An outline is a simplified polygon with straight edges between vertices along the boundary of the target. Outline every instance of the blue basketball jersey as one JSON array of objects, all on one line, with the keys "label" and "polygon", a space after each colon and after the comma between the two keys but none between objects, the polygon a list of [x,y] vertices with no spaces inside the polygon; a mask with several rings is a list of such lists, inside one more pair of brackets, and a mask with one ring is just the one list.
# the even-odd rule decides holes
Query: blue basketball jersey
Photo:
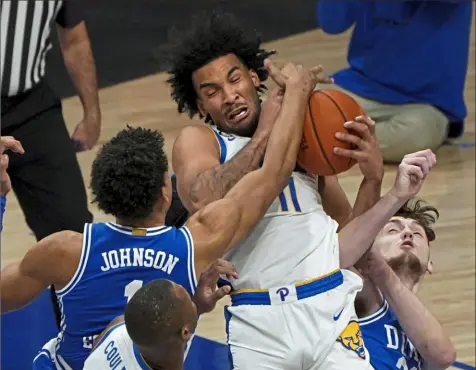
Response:
[{"label": "blue basketball jersey", "polygon": [[57,362],[65,362],[74,370],[82,369],[84,363],[92,348],[94,339],[101,333],[114,318],[124,313],[125,305],[135,292],[150,281],[161,278],[169,279],[183,286],[190,295],[194,295],[197,284],[195,276],[193,242],[190,232],[186,227],[176,228],[167,226],[145,229],[134,229],[111,223],[86,224],[83,236],[83,247],[80,263],[74,277],[66,287],[56,292],[62,314],[61,331],[57,339],[56,352]]},{"label": "blue basketball jersey", "polygon": [[371,365],[376,369],[381,370],[421,370],[423,367],[423,362],[421,356],[410,341],[406,336],[396,317],[385,300],[384,305],[374,314],[358,320],[366,346],[370,356]]}]

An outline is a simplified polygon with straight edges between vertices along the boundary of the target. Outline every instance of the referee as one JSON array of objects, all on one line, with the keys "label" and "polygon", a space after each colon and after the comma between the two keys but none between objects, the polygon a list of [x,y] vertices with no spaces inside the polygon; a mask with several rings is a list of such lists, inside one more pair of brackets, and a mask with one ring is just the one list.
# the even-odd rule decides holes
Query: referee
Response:
[{"label": "referee", "polygon": [[[83,231],[84,223],[92,221],[92,215],[89,211],[84,183],[75,152],[91,149],[97,141],[100,133],[101,119],[98,96],[95,66],[85,22],[82,17],[81,0],[52,1],[38,0],[34,1],[0,0],[1,8],[1,67],[1,136],[13,136],[21,142],[25,151],[24,155],[10,154],[9,172],[12,187],[18,199],[28,224],[38,240],[61,230]],[[83,109],[83,117],[70,137],[63,118],[61,102],[44,79],[47,54],[52,47],[50,39],[56,25],[65,64],[81,101]]]}]

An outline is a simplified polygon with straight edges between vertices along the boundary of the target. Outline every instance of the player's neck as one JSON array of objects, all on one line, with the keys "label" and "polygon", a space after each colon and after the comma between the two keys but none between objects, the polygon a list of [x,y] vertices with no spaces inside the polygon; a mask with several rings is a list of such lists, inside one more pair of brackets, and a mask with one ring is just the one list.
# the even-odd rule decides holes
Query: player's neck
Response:
[{"label": "player's neck", "polygon": [[122,226],[137,228],[151,228],[163,226],[165,223],[165,215],[161,213],[157,213],[153,215],[146,219],[140,220],[130,220],[120,219],[116,218],[116,223]]},{"label": "player's neck", "polygon": [[155,347],[154,350],[149,351],[146,349],[141,349],[141,353],[142,357],[149,367],[154,370],[183,370],[184,352],[184,347],[183,343],[177,343],[177,345],[173,345],[166,346],[158,350]]},{"label": "player's neck", "polygon": [[367,278],[364,278],[364,286],[361,292],[357,296],[355,302],[355,307],[358,318],[365,318],[374,314],[381,308],[384,301],[381,293],[379,290],[371,280]]}]

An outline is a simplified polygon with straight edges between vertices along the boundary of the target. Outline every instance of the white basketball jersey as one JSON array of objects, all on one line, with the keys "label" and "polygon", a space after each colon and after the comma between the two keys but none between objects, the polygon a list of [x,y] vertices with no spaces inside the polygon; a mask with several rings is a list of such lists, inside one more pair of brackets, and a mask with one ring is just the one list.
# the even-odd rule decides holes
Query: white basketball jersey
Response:
[{"label": "white basketball jersey", "polygon": [[[315,278],[326,274],[339,268],[339,251],[337,235],[337,223],[324,212],[317,188],[317,177],[312,177],[300,172],[294,172],[289,184],[269,208],[264,217],[250,233],[238,245],[225,255],[226,259],[233,263],[240,275],[239,279],[230,282],[234,289],[249,289],[270,288]],[[230,160],[248,143],[250,139],[220,132],[214,126],[212,129],[220,145],[220,159],[222,163]]]},{"label": "white basketball jersey", "polygon": [[97,347],[90,354],[84,364],[84,370],[94,370],[103,369],[120,370],[124,369],[131,370],[140,370],[149,368],[148,366],[144,367],[145,363],[141,356],[139,351],[130,338],[127,332],[126,327],[124,322],[123,322],[112,327],[104,336]]}]

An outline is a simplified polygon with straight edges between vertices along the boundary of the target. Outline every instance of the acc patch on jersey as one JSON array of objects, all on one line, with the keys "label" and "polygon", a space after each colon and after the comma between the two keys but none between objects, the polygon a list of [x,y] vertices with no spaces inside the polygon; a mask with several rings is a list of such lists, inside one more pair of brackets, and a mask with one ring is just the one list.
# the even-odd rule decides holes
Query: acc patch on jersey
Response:
[{"label": "acc patch on jersey", "polygon": [[345,348],[356,353],[360,358],[364,359],[366,358],[364,345],[363,338],[358,322],[354,321],[350,321],[346,328],[345,328],[337,339],[337,341],[341,343]]}]

